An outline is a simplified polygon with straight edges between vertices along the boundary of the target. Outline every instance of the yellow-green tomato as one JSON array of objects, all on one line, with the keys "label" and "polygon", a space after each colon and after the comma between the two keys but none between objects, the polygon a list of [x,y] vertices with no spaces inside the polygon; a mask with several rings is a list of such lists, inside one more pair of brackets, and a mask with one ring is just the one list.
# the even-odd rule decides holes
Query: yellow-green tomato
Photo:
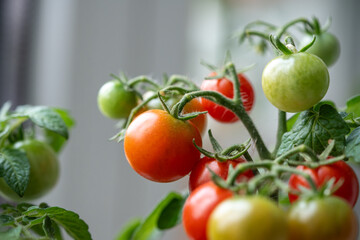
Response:
[{"label": "yellow-green tomato", "polygon": [[137,106],[137,98],[136,93],[132,90],[127,88],[123,83],[118,80],[109,81],[102,86],[99,91],[97,100],[99,109],[103,115],[109,118],[118,119],[127,118],[133,108]]},{"label": "yellow-green tomato", "polygon": [[281,110],[287,112],[298,112],[306,110],[318,103],[326,94],[329,86],[329,73],[326,65],[318,56],[304,52],[287,55],[283,55],[275,58],[268,63],[265,68],[262,75],[262,86],[264,93],[269,101],[276,107]]},{"label": "yellow-green tomato", "polygon": [[358,225],[356,217],[350,205],[342,199],[337,197],[323,197],[325,198],[320,198],[308,200],[300,200],[290,208],[288,215],[289,231],[289,239],[294,240],[358,240]]},{"label": "yellow-green tomato", "polygon": [[58,159],[56,154],[50,146],[46,143],[33,139],[29,139],[15,143],[14,148],[24,151],[29,161],[30,167],[29,183],[22,198],[17,195],[6,183],[3,178],[0,178],[0,194],[7,199],[15,201],[26,201],[35,199],[39,198],[43,196],[47,193],[56,185],[59,175],[59,166]]},{"label": "yellow-green tomato", "polygon": [[[316,36],[316,40],[314,43],[306,52],[313,54],[319,57],[325,62],[327,66],[330,66],[334,64],[337,60],[340,54],[340,44],[337,38],[332,34],[328,32],[321,32],[321,33],[314,35]],[[304,46],[312,41],[313,37],[313,35],[306,35],[303,40],[302,39],[303,43],[302,45]]]},{"label": "yellow-green tomato", "polygon": [[214,209],[209,218],[207,225],[207,236],[208,240],[283,240],[287,240],[287,224],[285,212],[281,209],[272,201],[264,197],[258,196],[249,196],[245,197],[233,197],[222,202]]}]

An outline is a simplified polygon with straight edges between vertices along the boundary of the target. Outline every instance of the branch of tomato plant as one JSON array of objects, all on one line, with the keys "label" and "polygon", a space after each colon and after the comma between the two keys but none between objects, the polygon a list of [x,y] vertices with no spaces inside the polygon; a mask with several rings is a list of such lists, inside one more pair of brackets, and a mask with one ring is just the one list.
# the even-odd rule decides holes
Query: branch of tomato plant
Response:
[{"label": "branch of tomato plant", "polygon": [[153,86],[157,90],[161,88],[161,86],[156,83],[152,80],[150,79],[146,76],[139,76],[129,80],[128,82],[128,86],[132,88],[135,88],[135,86],[141,83],[146,83]]},{"label": "branch of tomato plant", "polygon": [[166,86],[170,86],[174,85],[178,83],[183,83],[190,87],[191,90],[199,90],[198,86],[191,81],[186,77],[179,75],[172,75],[166,85]]},{"label": "branch of tomato plant", "polygon": [[288,158],[295,155],[300,153],[304,153],[308,155],[312,160],[314,162],[319,162],[319,158],[318,157],[311,148],[303,144],[298,146],[297,146],[288,151],[274,160],[274,162],[278,164],[282,164],[286,161],[288,161],[287,158]]},{"label": "branch of tomato plant", "polygon": [[[215,103],[225,107],[233,111],[242,121],[244,125],[247,129],[250,135],[253,140],[258,151],[259,155],[262,159],[267,159],[271,158],[271,155],[267,148],[254,124],[242,105],[238,105],[241,99],[236,102],[215,91],[194,91],[185,94],[177,104],[175,104],[172,110],[173,116],[178,119],[187,120],[189,119],[185,116],[181,116],[181,113],[185,105],[193,99],[199,97],[204,97],[214,102]],[[235,68],[233,69],[236,74]]]},{"label": "branch of tomato plant", "polygon": [[272,158],[271,154],[267,148],[260,135],[252,120],[245,110],[241,97],[240,86],[240,82],[234,64],[231,62],[224,67],[230,72],[230,77],[233,81],[234,87],[234,99],[229,101],[233,104],[233,108],[226,107],[233,111],[241,120],[248,131],[253,140],[254,141],[261,159],[270,159]]},{"label": "branch of tomato plant", "polygon": [[293,20],[287,23],[281,27],[279,28],[275,34],[276,35],[280,38],[281,38],[284,33],[292,26],[298,23],[302,23],[306,26],[307,25],[312,28],[313,28],[313,25],[305,18],[299,18],[294,20]]}]

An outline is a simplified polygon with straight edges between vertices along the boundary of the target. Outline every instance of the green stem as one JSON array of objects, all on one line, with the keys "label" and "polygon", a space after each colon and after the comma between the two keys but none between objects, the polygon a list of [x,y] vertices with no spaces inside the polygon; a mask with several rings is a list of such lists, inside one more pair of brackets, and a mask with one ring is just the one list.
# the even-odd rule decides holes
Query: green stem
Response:
[{"label": "green stem", "polygon": [[186,77],[185,76],[177,75],[172,75],[167,83],[167,85],[171,86],[172,85],[176,84],[177,83],[183,83],[187,85],[192,89],[190,90],[199,90],[199,89],[196,84],[195,84]]},{"label": "green stem", "polygon": [[264,40],[268,40],[269,38],[269,34],[264,33],[262,32],[251,30],[245,30],[244,34],[246,34],[244,35],[248,37],[251,36],[257,36],[264,39]]},{"label": "green stem", "polygon": [[246,171],[252,169],[250,170],[261,168],[271,169],[273,165],[273,161],[268,160],[264,160],[260,162],[250,162],[239,164],[235,167],[234,171],[229,175],[226,181],[227,181],[228,185],[234,185],[237,177],[240,174]]},{"label": "green stem", "polygon": [[280,28],[278,30],[275,35],[280,39],[282,36],[287,30],[287,29],[293,25],[297,24],[298,23],[304,23],[305,25],[309,25],[312,29],[313,27],[312,25],[307,19],[303,18],[299,18],[294,20],[293,20],[289,22]]},{"label": "green stem", "polygon": [[233,111],[241,120],[254,142],[258,152],[261,159],[272,159],[272,157],[263,140],[253,122],[249,115],[248,115],[243,107],[233,106]]},{"label": "green stem", "polygon": [[260,174],[252,178],[251,179],[248,183],[248,189],[247,193],[250,194],[255,194],[260,183],[267,179],[272,179],[272,180],[276,179],[276,175],[275,174],[271,172],[266,172],[268,173]]},{"label": "green stem", "polygon": [[310,175],[307,173],[292,167],[280,165],[276,165],[273,167],[273,171],[277,173],[279,175],[284,172],[293,174],[302,176],[309,184],[309,185],[313,191],[317,192],[317,188],[316,184]]},{"label": "green stem", "polygon": [[[319,162],[319,158],[318,157],[311,148],[303,144],[293,148],[285,153],[279,157],[275,159],[275,162],[279,164],[282,164],[287,158],[299,153],[304,153],[308,155],[313,161],[314,162]],[[303,163],[302,161],[301,163]]]},{"label": "green stem", "polygon": [[287,125],[286,116],[286,112],[279,110],[278,111],[278,126],[277,133],[276,144],[273,153],[271,154],[275,157],[279,148],[281,144],[282,137],[285,132],[287,132]]},{"label": "green stem", "polygon": [[244,29],[247,29],[253,26],[260,25],[267,27],[271,29],[277,29],[277,25],[276,27],[275,25],[261,20],[257,20],[257,21],[252,22],[246,25]]},{"label": "green stem", "polygon": [[337,157],[328,159],[323,161],[315,162],[302,162],[290,160],[286,160],[289,166],[298,166],[300,165],[305,166],[312,169],[317,168],[321,166],[328,165],[342,160],[346,157],[343,155]]},{"label": "green stem", "polygon": [[160,89],[162,87],[147,77],[145,76],[139,76],[137,77],[132,79],[128,81],[128,86],[132,88],[134,88],[137,84],[142,83],[147,83],[155,87],[156,90]]},{"label": "green stem", "polygon": [[243,108],[243,103],[241,98],[240,85],[240,81],[239,81],[235,66],[234,65],[233,63],[230,63],[226,65],[226,69],[230,72],[231,77],[233,81],[234,86],[233,89],[233,96],[234,94],[233,100],[237,105],[241,105]]},{"label": "green stem", "polygon": [[254,142],[259,154],[261,159],[270,159],[272,158],[271,154],[267,148],[258,131],[250,117],[246,112],[243,106],[237,104],[232,100],[215,91],[196,91],[189,93],[185,94],[176,106],[178,110],[173,112],[173,116],[176,118],[186,120],[180,116],[182,110],[186,104],[194,98],[199,97],[204,97],[214,102],[219,105],[223,106],[233,111],[242,121],[249,133]]}]

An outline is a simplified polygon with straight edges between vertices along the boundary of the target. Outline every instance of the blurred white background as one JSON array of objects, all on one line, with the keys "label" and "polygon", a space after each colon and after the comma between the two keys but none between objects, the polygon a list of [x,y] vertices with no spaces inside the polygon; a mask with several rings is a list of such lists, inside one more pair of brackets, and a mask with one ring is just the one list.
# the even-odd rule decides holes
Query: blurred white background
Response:
[{"label": "blurred white background", "polygon": [[[11,32],[19,38],[12,38],[8,35],[1,35],[2,70],[0,84],[1,104],[6,100],[21,103],[57,106],[69,109],[77,123],[71,134],[70,140],[61,156],[61,175],[57,186],[51,193],[39,201],[44,201],[53,206],[57,205],[76,212],[88,223],[94,239],[114,239],[123,224],[132,217],[146,216],[161,198],[171,190],[181,191],[186,188],[187,178],[175,183],[161,184],[147,181],[136,174],[129,166],[124,155],[122,143],[111,142],[107,139],[116,133],[115,122],[102,116],[97,107],[97,92],[101,85],[111,79],[109,74],[123,71],[130,77],[146,74],[159,79],[163,73],[186,75],[199,84],[209,71],[199,64],[201,59],[217,65],[222,63],[226,50],[231,49],[234,62],[240,68],[255,63],[255,67],[246,73],[256,90],[256,104],[251,116],[269,146],[274,145],[277,116],[277,110],[265,99],[261,87],[261,73],[266,63],[273,57],[269,54],[259,57],[247,43],[239,47],[234,39],[229,38],[234,31],[255,20],[264,20],[280,25],[295,18],[317,16],[323,24],[329,16],[333,21],[330,31],[338,36],[341,43],[341,56],[337,63],[330,69],[331,83],[326,99],[331,99],[341,106],[345,105],[347,97],[360,93],[360,51],[357,45],[360,40],[359,17],[360,4],[359,0],[316,0],[289,1],[277,0],[199,0],[195,1],[161,0],[76,0],[42,0],[36,1],[14,0],[2,0],[1,6],[3,29],[11,30],[26,11],[25,30],[27,42],[21,41],[22,35]],[[245,141],[248,137],[241,123],[222,125],[209,119],[209,127],[224,146]],[[186,239],[180,226],[165,235],[164,239]],[[10,50],[16,48],[17,44],[27,45],[25,56]],[[209,146],[207,136],[204,145]]]}]

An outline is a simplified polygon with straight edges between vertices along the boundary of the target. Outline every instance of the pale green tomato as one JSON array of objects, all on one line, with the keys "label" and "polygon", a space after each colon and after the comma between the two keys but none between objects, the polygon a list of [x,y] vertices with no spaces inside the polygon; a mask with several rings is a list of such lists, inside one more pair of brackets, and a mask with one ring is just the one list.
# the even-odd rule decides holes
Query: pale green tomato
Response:
[{"label": "pale green tomato", "polygon": [[[340,54],[340,44],[338,40],[333,34],[327,32],[323,32],[321,33],[314,36],[316,36],[316,40],[314,43],[306,52],[313,54],[319,57],[325,62],[327,66],[330,66],[334,64],[337,60]],[[313,36],[311,35],[306,35],[302,41],[302,45],[304,46],[312,41]]]},{"label": "pale green tomato", "polygon": [[25,151],[30,165],[30,169],[29,182],[24,195],[21,199],[7,184],[2,177],[0,180],[0,194],[7,199],[15,201],[26,201],[35,199],[39,198],[43,196],[47,193],[56,185],[59,175],[59,165],[57,155],[49,145],[43,142],[36,140],[32,139],[18,142],[14,145],[14,148]]},{"label": "pale green tomato", "polygon": [[257,196],[249,196],[245,197],[234,197],[223,201],[214,209],[209,218],[207,225],[207,236],[208,240],[279,240],[287,240],[287,224],[285,212],[281,209],[273,202],[265,197]]},{"label": "pale green tomato", "polygon": [[358,224],[355,213],[353,211],[351,206],[347,202],[340,198],[336,197],[324,197],[320,198],[305,200],[299,199],[295,204],[290,207],[288,215],[289,233],[289,239],[294,240],[358,240]]},{"label": "pale green tomato", "polygon": [[117,80],[113,80],[104,84],[100,89],[98,93],[98,99],[97,97],[98,105],[99,109],[103,115],[109,118],[118,119],[127,118],[133,108],[137,106],[137,97],[135,92],[131,90],[127,90],[121,82]]},{"label": "pale green tomato", "polygon": [[306,110],[318,103],[325,95],[329,86],[329,73],[326,64],[318,57],[312,54],[306,53],[295,53],[288,55],[283,55],[275,58],[268,63],[265,68],[262,75],[262,87],[265,95],[272,104],[279,109],[286,112],[298,112]]}]

